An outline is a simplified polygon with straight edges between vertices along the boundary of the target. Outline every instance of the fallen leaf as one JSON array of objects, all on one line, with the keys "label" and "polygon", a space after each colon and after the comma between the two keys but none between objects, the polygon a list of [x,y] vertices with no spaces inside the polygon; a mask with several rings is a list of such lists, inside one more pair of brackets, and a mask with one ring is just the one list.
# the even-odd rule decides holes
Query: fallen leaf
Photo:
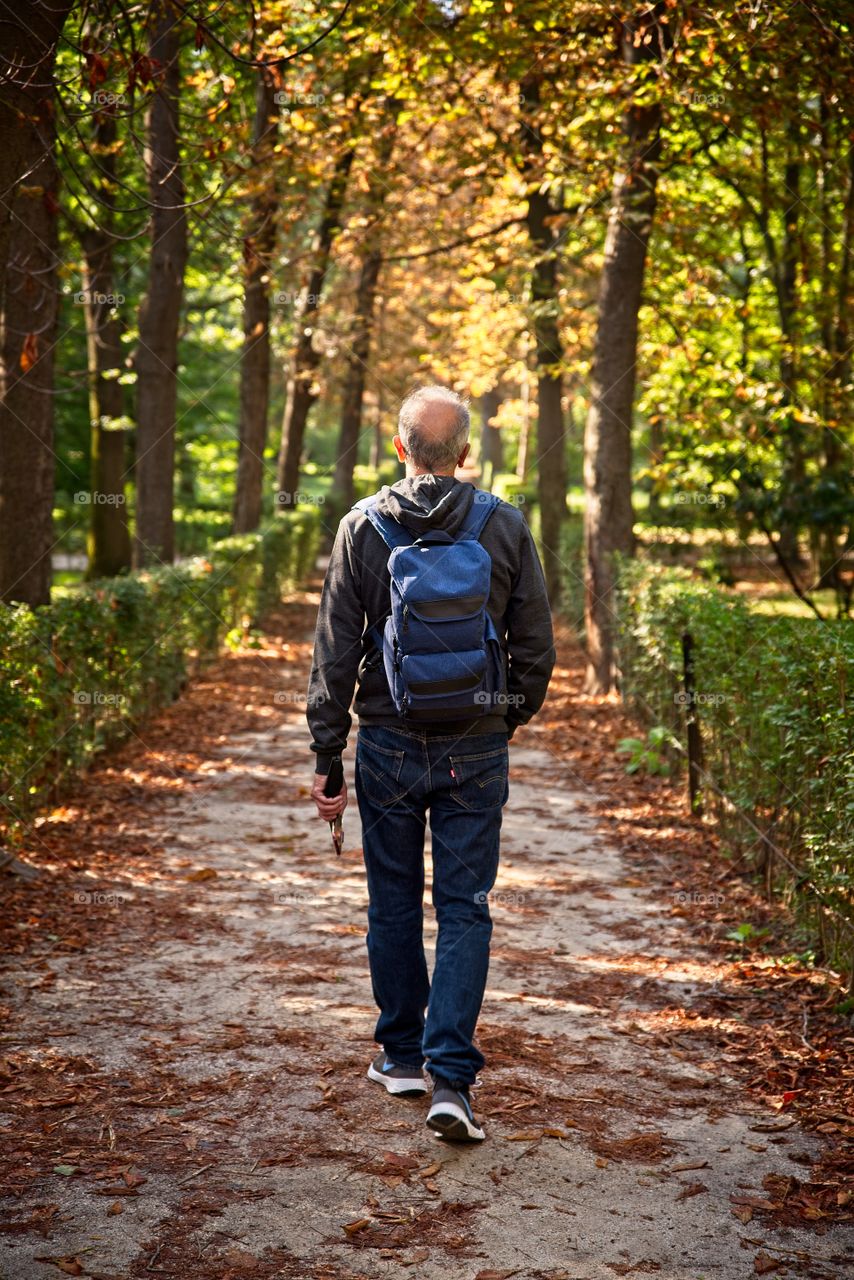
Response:
[{"label": "fallen leaf", "polygon": [[676,1198],[677,1202],[683,1201],[689,1198],[702,1193],[708,1191],[708,1187],[704,1184],[699,1182],[684,1186],[681,1192]]},{"label": "fallen leaf", "polygon": [[79,1260],[75,1257],[53,1257],[42,1255],[35,1257],[35,1261],[50,1263],[58,1268],[66,1274],[78,1276],[85,1274],[83,1267]]},{"label": "fallen leaf", "polygon": [[761,1275],[769,1274],[774,1271],[778,1270],[780,1265],[779,1261],[774,1259],[767,1254],[760,1251],[755,1255],[754,1262],[754,1270],[756,1274]]},{"label": "fallen leaf", "polygon": [[354,1235],[369,1226],[371,1222],[371,1218],[363,1218],[347,1224],[342,1224],[344,1232],[350,1235]]},{"label": "fallen leaf", "polygon": [[209,880],[217,877],[217,871],[212,868],[202,868],[191,873],[186,876],[187,881],[192,882],[197,882]]}]

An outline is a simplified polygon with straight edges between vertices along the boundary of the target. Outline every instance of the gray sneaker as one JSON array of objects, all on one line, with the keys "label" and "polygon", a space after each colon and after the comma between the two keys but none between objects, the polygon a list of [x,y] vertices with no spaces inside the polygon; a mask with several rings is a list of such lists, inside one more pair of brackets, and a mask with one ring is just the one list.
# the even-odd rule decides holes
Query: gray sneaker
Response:
[{"label": "gray sneaker", "polygon": [[475,1121],[469,1096],[468,1090],[458,1090],[443,1084],[435,1084],[433,1091],[433,1101],[425,1123],[441,1137],[447,1140],[463,1142],[478,1142],[484,1140],[485,1134]]},{"label": "gray sneaker", "polygon": [[382,1085],[390,1094],[407,1097],[423,1096],[427,1091],[427,1083],[422,1069],[395,1065],[384,1052],[380,1052],[368,1068],[367,1075],[369,1079]]}]

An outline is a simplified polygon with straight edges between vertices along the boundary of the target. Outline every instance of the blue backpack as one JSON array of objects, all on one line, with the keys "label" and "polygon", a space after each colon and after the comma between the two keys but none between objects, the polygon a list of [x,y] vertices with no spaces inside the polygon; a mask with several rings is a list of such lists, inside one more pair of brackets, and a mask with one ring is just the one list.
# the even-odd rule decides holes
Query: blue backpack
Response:
[{"label": "blue backpack", "polygon": [[478,539],[499,498],[478,490],[456,538],[441,530],[428,530],[417,539],[395,519],[376,510],[377,494],[354,504],[366,516],[389,547],[391,611],[384,623],[371,628],[370,635],[382,652],[391,695],[400,715],[413,720],[463,719],[491,713],[506,689],[503,653],[497,631],[486,607],[491,585],[491,558]]}]

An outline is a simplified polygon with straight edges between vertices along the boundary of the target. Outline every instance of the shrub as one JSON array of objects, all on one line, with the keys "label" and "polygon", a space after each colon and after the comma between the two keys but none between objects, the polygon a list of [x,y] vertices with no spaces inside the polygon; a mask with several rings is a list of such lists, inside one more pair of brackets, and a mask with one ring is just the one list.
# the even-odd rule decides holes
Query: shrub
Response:
[{"label": "shrub", "polygon": [[521,508],[524,514],[537,503],[537,490],[535,481],[531,478],[522,479],[512,473],[498,473],[493,477],[492,492],[501,499]]},{"label": "shrub", "polygon": [[220,510],[188,509],[178,508],[175,513],[175,541],[178,554],[184,556],[203,554],[215,541],[227,537],[232,523],[231,512]]},{"label": "shrub", "polygon": [[208,554],[179,564],[102,581],[57,596],[50,605],[32,610],[25,606],[0,607],[0,796],[13,825],[29,817],[67,778],[85,768],[95,753],[128,733],[131,725],[174,698],[191,673],[216,656],[229,632],[256,618],[307,575],[313,564],[319,528],[318,511],[301,509],[278,517],[262,532],[224,539],[210,547]]},{"label": "shrub", "polygon": [[736,595],[693,579],[687,571],[639,563],[622,566],[619,594],[619,647],[623,695],[647,723],[670,727],[679,745],[678,758],[685,760],[687,699],[683,691],[682,634],[688,631],[694,640],[695,711],[701,728],[705,795],[727,847],[764,875],[769,891],[782,891],[819,937],[824,958],[850,966],[854,957],[854,713],[854,631],[849,622],[755,615]]}]

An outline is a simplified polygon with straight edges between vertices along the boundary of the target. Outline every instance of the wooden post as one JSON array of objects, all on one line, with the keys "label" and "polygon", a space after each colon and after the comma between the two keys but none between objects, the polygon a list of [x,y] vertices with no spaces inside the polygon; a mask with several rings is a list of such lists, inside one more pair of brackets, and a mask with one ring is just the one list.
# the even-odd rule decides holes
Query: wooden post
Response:
[{"label": "wooden post", "polygon": [[691,815],[702,816],[703,808],[701,784],[702,760],[702,742],[697,710],[693,651],[694,647],[693,637],[688,631],[682,634],[683,674],[683,700],[685,708],[687,735],[689,800]]}]

